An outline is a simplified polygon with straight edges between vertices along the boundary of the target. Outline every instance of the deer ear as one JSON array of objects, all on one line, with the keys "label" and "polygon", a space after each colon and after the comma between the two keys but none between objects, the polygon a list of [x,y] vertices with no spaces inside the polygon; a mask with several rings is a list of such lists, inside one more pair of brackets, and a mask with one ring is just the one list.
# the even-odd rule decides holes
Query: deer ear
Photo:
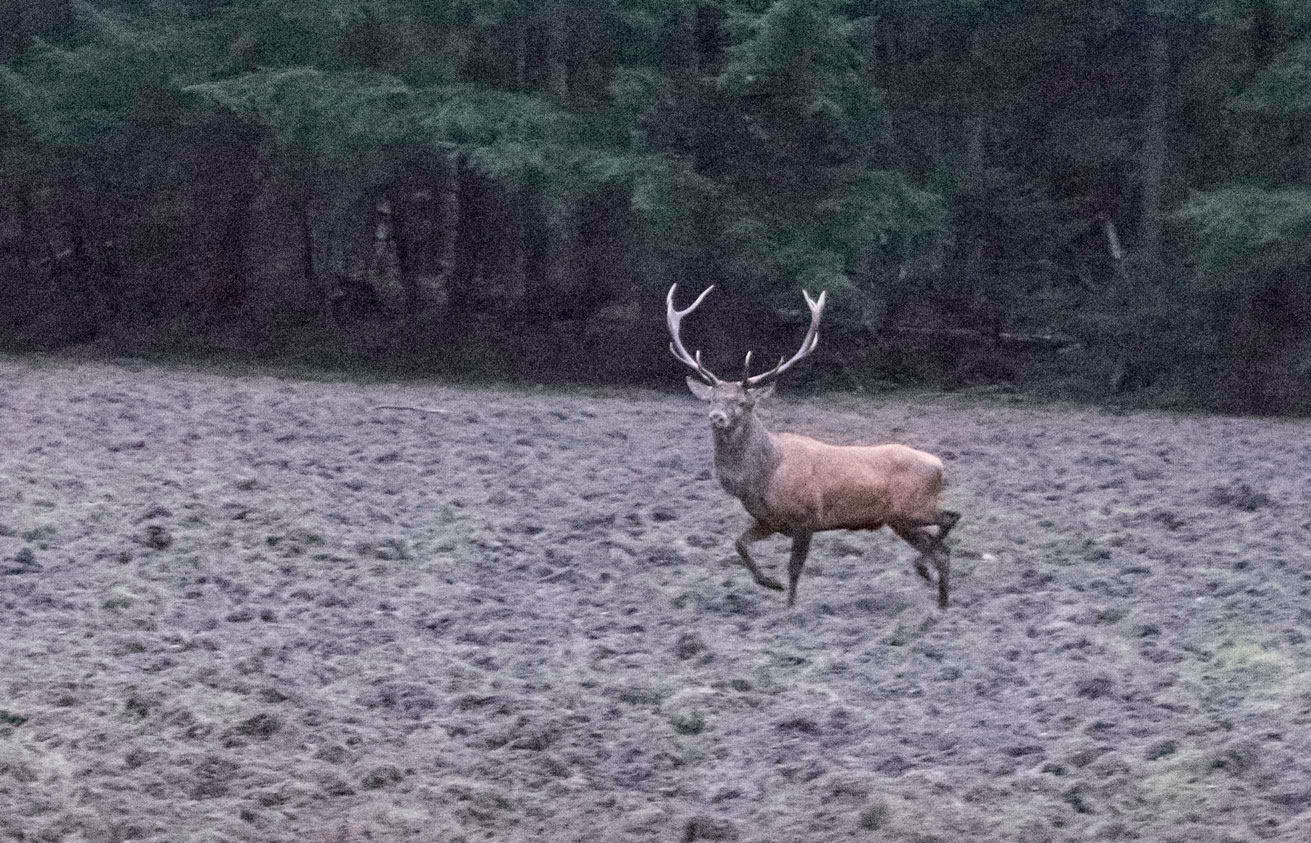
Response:
[{"label": "deer ear", "polygon": [[712,399],[714,391],[713,387],[705,384],[690,376],[685,379],[688,386],[693,395],[699,399],[704,401],[708,401]]},{"label": "deer ear", "polygon": [[757,401],[769,398],[774,392],[776,384],[774,383],[770,383],[751,392],[752,399]]}]

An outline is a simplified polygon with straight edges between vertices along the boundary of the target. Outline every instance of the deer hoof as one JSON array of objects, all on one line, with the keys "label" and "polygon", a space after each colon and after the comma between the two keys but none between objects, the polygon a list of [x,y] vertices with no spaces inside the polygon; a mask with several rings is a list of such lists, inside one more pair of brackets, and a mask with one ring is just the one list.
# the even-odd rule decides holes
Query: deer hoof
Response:
[{"label": "deer hoof", "polygon": [[756,580],[759,585],[777,591],[784,591],[785,589],[783,585],[778,581],[768,577],[762,577]]}]

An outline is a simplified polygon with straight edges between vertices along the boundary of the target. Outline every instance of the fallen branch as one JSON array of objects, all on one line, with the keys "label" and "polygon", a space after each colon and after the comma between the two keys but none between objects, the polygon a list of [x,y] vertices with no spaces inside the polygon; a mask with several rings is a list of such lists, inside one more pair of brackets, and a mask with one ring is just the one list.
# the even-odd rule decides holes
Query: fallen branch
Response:
[{"label": "fallen branch", "polygon": [[402,405],[381,405],[370,408],[375,411],[380,410],[404,410],[427,414],[444,415],[448,415],[451,411],[443,409]]},{"label": "fallen branch", "polygon": [[888,333],[951,337],[980,341],[995,342],[1005,345],[1022,346],[1033,346],[1055,350],[1079,345],[1080,341],[1076,338],[1061,334],[1022,334],[1010,332],[987,332],[966,328],[902,326],[893,326],[884,330]]}]

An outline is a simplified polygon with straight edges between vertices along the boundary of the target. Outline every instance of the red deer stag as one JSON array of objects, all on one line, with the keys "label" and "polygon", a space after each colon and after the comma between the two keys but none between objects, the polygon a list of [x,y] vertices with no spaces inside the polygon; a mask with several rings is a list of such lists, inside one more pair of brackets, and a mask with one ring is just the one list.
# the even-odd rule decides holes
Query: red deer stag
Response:
[{"label": "red deer stag", "polygon": [[777,533],[793,539],[789,565],[788,606],[795,603],[797,585],[815,532],[831,530],[877,530],[886,525],[920,553],[914,568],[927,582],[933,582],[925,558],[931,559],[937,572],[938,606],[946,608],[949,595],[949,551],[944,541],[961,516],[956,512],[939,508],[938,500],[944,484],[942,462],[937,456],[898,444],[871,446],[834,446],[798,434],[769,432],[755,412],[757,402],[772,393],[776,379],[814,351],[827,293],[822,293],[816,302],[803,290],[811,315],[810,327],[797,353],[765,373],[750,375],[751,353],[747,352],[742,381],[723,381],[702,365],[700,353],[688,354],[680,338],[680,322],[704,300],[714,286],[706,289],[685,311],[674,307],[675,283],[667,296],[667,320],[673,355],[696,372],[703,382],[688,376],[687,384],[695,396],[710,403],[716,474],[722,487],[741,502],[754,521],[735,542],[736,550],[758,584],[781,592],[783,585],[760,570],[749,552],[749,545]]}]

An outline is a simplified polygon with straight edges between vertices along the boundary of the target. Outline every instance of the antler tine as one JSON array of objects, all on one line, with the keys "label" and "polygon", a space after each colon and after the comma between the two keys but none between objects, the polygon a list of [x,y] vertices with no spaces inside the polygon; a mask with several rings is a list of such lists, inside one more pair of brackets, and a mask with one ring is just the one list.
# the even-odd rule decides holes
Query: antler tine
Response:
[{"label": "antler tine", "polygon": [[749,350],[746,354],[743,371],[742,382],[745,384],[748,380],[750,376],[751,360],[753,352]]},{"label": "antler tine", "polygon": [[670,349],[673,356],[694,370],[710,385],[720,384],[721,380],[702,364],[700,349],[695,356],[688,353],[681,340],[679,331],[681,320],[697,308],[710,292],[714,289],[714,284],[706,288],[688,308],[680,311],[674,306],[674,299],[677,283],[671,285],[667,297],[667,325],[671,335]]},{"label": "antler tine", "polygon": [[756,387],[769,383],[790,369],[793,365],[811,354],[817,346],[819,338],[818,329],[826,302],[827,291],[822,291],[818,299],[812,299],[808,291],[803,290],[803,295],[811,314],[811,322],[807,333],[799,349],[791,358],[786,360],[780,359],[780,363],[772,369],[754,377],[745,377],[743,383],[744,387]]}]

